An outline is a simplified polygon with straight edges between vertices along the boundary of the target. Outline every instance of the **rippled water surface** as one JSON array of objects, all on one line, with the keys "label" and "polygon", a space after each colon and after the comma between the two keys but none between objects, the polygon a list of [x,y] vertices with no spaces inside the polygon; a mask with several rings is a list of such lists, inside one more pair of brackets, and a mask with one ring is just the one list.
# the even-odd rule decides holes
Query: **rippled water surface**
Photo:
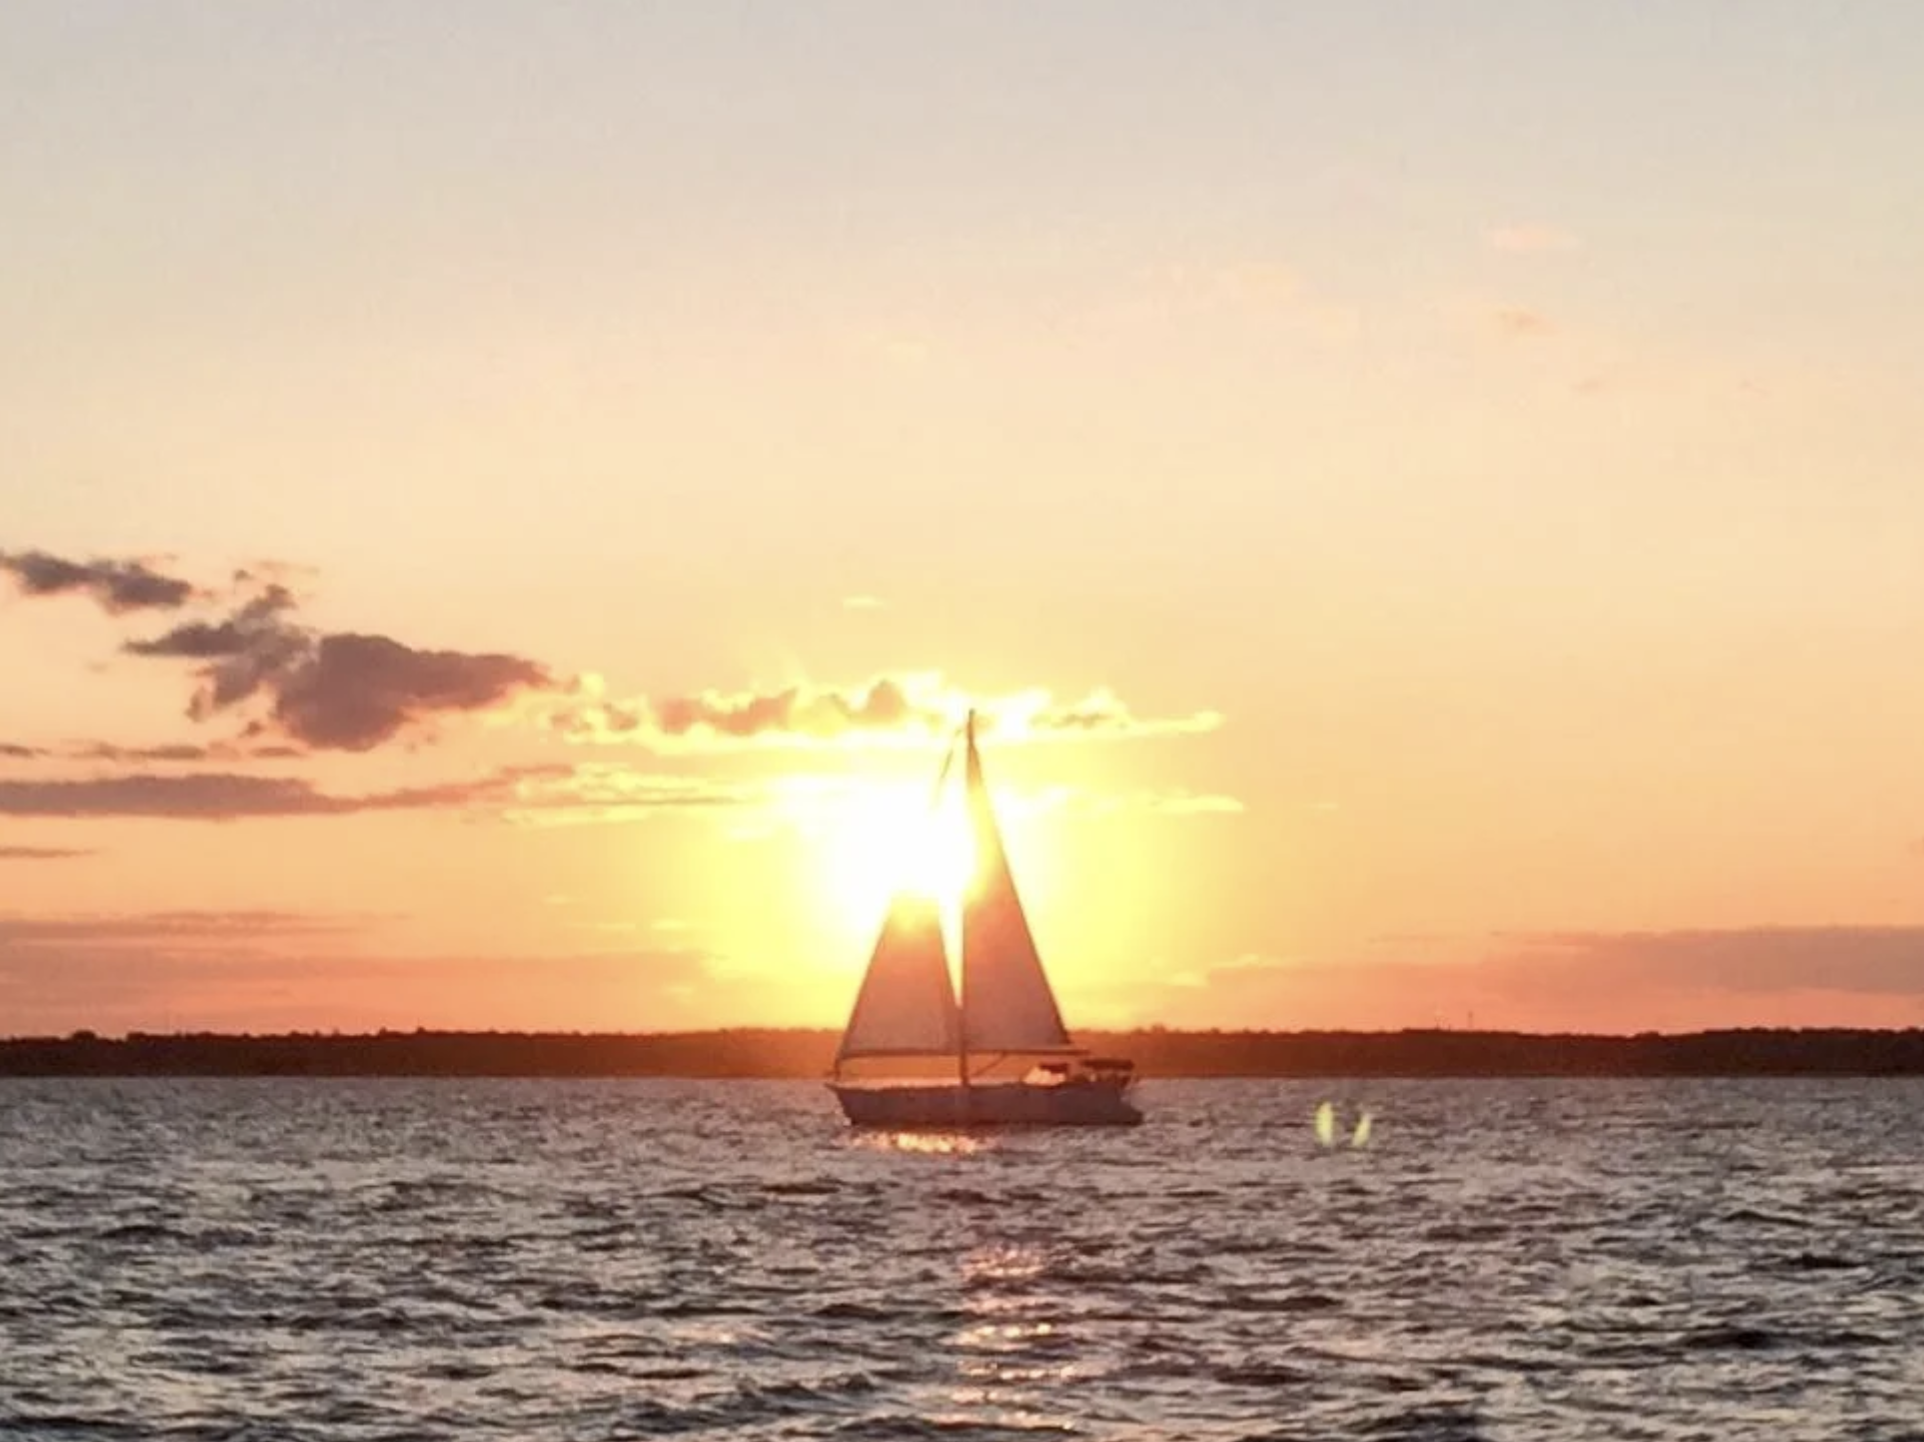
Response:
[{"label": "rippled water surface", "polygon": [[[818,1085],[642,1081],[0,1081],[0,1432],[7,1436],[261,1438],[1020,1437],[1161,1438],[1917,1438],[1924,1413],[1924,1088],[1913,1082],[1145,1083],[1142,1128],[968,1138],[852,1135]],[[1321,1147],[1312,1116],[1322,1099],[1337,1103],[1336,1147]],[[1374,1117],[1368,1146],[1348,1145],[1360,1108]]]}]

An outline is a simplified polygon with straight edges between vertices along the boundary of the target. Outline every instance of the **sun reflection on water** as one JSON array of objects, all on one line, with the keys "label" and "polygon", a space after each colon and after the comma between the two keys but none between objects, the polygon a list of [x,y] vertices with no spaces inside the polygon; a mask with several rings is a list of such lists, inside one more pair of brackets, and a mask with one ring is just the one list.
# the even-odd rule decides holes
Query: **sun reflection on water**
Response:
[{"label": "sun reflection on water", "polygon": [[973,1427],[990,1425],[1032,1430],[1066,1430],[1066,1420],[1050,1413],[1051,1394],[1080,1375],[1077,1365],[1060,1354],[1076,1342],[1060,1313],[1060,1298],[1052,1293],[1050,1250],[1030,1243],[999,1241],[976,1245],[961,1258],[959,1278],[963,1294],[964,1323],[951,1337],[957,1386],[947,1394],[952,1404],[968,1410],[959,1421]]},{"label": "sun reflection on water", "polygon": [[1000,1244],[975,1248],[963,1259],[962,1270],[964,1287],[974,1287],[992,1283],[1035,1279],[1046,1266],[1046,1256],[1039,1247],[1011,1244]]},{"label": "sun reflection on water", "polygon": [[942,1155],[969,1155],[993,1149],[993,1139],[961,1133],[903,1131],[899,1132],[861,1131],[850,1133],[846,1145],[875,1150]]}]

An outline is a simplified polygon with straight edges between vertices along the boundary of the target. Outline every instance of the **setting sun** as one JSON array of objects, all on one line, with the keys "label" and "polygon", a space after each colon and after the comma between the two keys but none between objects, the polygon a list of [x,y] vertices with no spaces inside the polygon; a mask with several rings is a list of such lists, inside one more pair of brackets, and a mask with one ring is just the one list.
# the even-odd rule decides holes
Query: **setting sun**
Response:
[{"label": "setting sun", "polygon": [[827,891],[846,922],[864,931],[878,925],[893,895],[905,890],[933,899],[951,920],[968,884],[973,863],[973,846],[958,799],[948,793],[933,807],[927,782],[871,782],[860,785],[835,812],[819,853]]}]

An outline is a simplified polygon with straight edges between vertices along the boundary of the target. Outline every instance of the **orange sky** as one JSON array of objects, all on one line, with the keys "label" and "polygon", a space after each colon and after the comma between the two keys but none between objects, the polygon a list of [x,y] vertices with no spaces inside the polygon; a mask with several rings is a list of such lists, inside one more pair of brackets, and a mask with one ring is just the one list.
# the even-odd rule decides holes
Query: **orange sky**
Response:
[{"label": "orange sky", "polygon": [[840,1024],[878,917],[901,825],[969,700],[997,719],[986,754],[1037,933],[1071,1024],[1597,1028],[1924,1022],[1924,420],[1919,215],[1898,137],[1920,133],[1924,24],[1901,6],[1808,24],[1789,6],[1732,25],[1706,0],[1543,28],[1482,0],[1441,21],[1260,6],[1054,8],[1030,14],[832,4],[809,21],[593,5],[562,18],[488,2],[447,17],[267,13],[218,25],[162,3],[103,28],[57,7],[0,14],[0,91],[20,98],[0,155],[0,414],[0,1035],[74,1028]]}]

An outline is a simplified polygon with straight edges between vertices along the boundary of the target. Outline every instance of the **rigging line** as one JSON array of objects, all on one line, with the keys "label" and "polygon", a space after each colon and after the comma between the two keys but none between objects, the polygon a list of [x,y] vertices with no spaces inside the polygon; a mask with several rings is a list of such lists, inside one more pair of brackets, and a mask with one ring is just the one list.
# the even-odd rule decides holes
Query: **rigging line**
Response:
[{"label": "rigging line", "polygon": [[931,793],[930,808],[932,812],[939,810],[943,791],[952,767],[957,744],[960,734],[960,730],[952,737],[944,754],[943,761]]}]

